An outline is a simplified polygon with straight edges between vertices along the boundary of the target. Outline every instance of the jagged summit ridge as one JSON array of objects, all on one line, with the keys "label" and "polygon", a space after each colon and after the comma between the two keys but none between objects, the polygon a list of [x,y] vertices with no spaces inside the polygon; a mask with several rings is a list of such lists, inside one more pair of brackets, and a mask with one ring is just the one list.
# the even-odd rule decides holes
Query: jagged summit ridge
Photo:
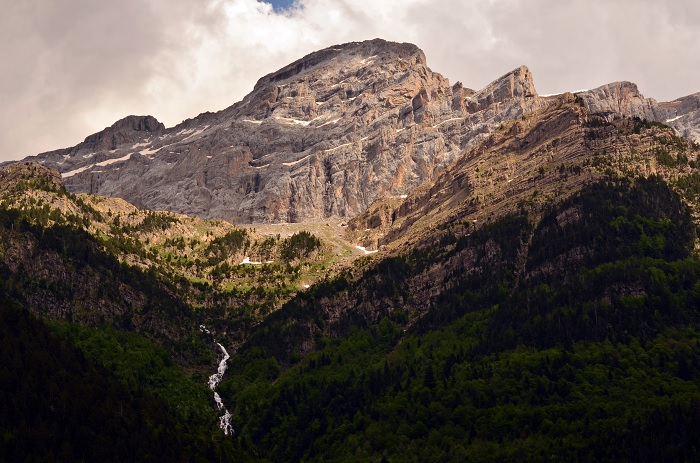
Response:
[{"label": "jagged summit ridge", "polygon": [[530,73],[522,66],[478,92],[455,84],[428,68],[425,56],[417,46],[377,40],[339,45],[315,52],[260,79],[251,93],[241,101],[218,113],[205,113],[165,131],[155,120],[136,126],[149,129],[123,141],[114,136],[124,124],[88,139],[92,141],[67,150],[43,154],[39,160],[62,171],[68,190],[122,197],[142,208],[163,209],[238,222],[288,222],[353,217],[378,198],[402,195],[431,179],[468,147],[474,145],[504,120],[518,116],[537,103]]},{"label": "jagged summit ridge", "polygon": [[389,42],[382,39],[375,39],[370,41],[360,42],[352,42],[326,48],[312,53],[282,68],[259,79],[254,88],[256,90],[266,85],[282,83],[298,76],[302,73],[317,66],[348,55],[353,56],[360,55],[366,57],[382,55],[386,59],[398,58],[411,61],[415,60],[421,64],[426,65],[425,54],[415,45],[408,43],[399,43]]},{"label": "jagged summit ridge", "polygon": [[[313,53],[261,78],[249,95],[221,112],[201,114],[167,130],[154,117],[127,118],[72,148],[41,154],[35,159],[62,172],[67,190],[121,197],[142,208],[169,210],[209,218],[220,218],[239,223],[274,222],[297,222],[356,217],[377,199],[403,196],[416,187],[434,180],[451,162],[489,136],[500,124],[542,107],[548,99],[538,96],[530,69],[522,65],[477,91],[457,83],[451,86],[448,80],[428,67],[425,55],[417,46],[377,40],[336,45]],[[680,130],[694,125],[700,111],[692,107],[699,98],[660,104],[643,98],[633,84],[612,85],[581,94],[590,111],[622,113],[671,123]]]},{"label": "jagged summit ridge", "polygon": [[668,102],[658,102],[652,98],[645,98],[634,83],[623,81],[604,85],[594,89],[578,93],[591,113],[609,117],[621,116],[632,117],[664,123],[672,127],[685,138],[700,143],[700,92]]},{"label": "jagged summit ridge", "polygon": [[86,148],[93,149],[117,149],[120,145],[142,139],[144,133],[156,135],[165,130],[165,125],[152,116],[139,116],[131,115],[116,122],[111,126],[98,133],[89,136],[84,140],[83,144]]}]

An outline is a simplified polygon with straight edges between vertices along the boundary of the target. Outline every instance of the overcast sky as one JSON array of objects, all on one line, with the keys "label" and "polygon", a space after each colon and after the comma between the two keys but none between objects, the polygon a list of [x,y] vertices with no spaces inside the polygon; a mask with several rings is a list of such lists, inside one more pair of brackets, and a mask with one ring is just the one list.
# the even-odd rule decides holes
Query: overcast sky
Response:
[{"label": "overcast sky", "polygon": [[128,114],[152,115],[170,127],[201,112],[221,110],[242,99],[260,77],[318,49],[336,44],[375,38],[414,43],[425,51],[431,69],[476,90],[523,63],[532,70],[538,92],[544,94],[591,88],[617,80],[635,81],[644,95],[665,102],[700,90],[700,0],[296,0],[275,0],[276,5],[253,0],[0,0],[0,160],[18,159],[44,151],[72,146]]}]

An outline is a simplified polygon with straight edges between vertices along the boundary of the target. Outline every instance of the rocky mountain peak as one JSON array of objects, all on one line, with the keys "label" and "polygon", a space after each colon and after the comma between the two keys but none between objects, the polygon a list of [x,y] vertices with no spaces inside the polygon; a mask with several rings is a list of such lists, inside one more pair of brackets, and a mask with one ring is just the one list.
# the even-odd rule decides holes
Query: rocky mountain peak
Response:
[{"label": "rocky mountain peak", "polygon": [[[415,188],[435,180],[448,165],[494,133],[504,123],[546,106],[550,98],[538,96],[530,70],[522,65],[477,91],[449,81],[428,67],[424,53],[414,45],[377,39],[338,45],[314,52],[261,78],[245,98],[220,112],[201,114],[167,130],[154,117],[129,116],[75,147],[39,155],[35,159],[62,172],[67,190],[120,197],[142,208],[172,211],[241,223],[318,221],[333,218],[344,221],[363,212],[376,200],[403,197]],[[579,94],[591,113],[631,116],[668,123],[685,135],[694,135],[700,116],[700,96],[659,104],[642,96],[634,84],[622,82]]]},{"label": "rocky mountain peak", "polygon": [[652,99],[646,99],[639,90],[636,84],[630,82],[622,81],[604,85],[595,89],[580,93],[580,95],[591,113],[606,114],[622,114],[632,117],[638,117],[649,120],[654,120],[654,108],[656,101]]},{"label": "rocky mountain peak", "polygon": [[63,182],[60,173],[54,169],[50,169],[37,162],[21,162],[23,163],[10,164],[0,169],[0,193],[10,191],[20,186],[21,182],[26,182],[53,190],[59,189],[63,187]]},{"label": "rocky mountain peak", "polygon": [[[143,208],[162,209],[242,223],[324,220],[334,217],[343,220],[361,213],[376,199],[405,196],[410,190],[432,179],[465,150],[477,143],[504,121],[517,117],[538,104],[531,73],[521,66],[477,92],[458,84],[451,86],[447,79],[428,68],[424,54],[416,45],[375,40],[337,45],[308,55],[260,79],[254,88],[243,100],[218,113],[203,114],[162,132],[157,122],[136,124],[128,118],[74,148],[41,155],[43,162],[62,171],[68,190],[121,197]],[[156,132],[134,132],[134,126],[156,128]]]},{"label": "rocky mountain peak", "polygon": [[268,85],[287,83],[291,80],[303,79],[305,73],[312,72],[319,68],[336,68],[335,60],[340,61],[343,65],[353,67],[353,61],[360,65],[372,65],[376,61],[368,62],[369,59],[380,57],[380,61],[405,60],[413,64],[419,64],[426,65],[426,59],[424,54],[417,46],[407,43],[398,43],[390,42],[380,39],[375,39],[370,41],[360,42],[352,42],[326,48],[312,53],[282,68],[259,79],[255,86],[254,91]]},{"label": "rocky mountain peak", "polygon": [[521,66],[497,79],[475,94],[469,100],[468,108],[470,113],[481,111],[494,104],[502,103],[507,100],[533,98],[537,96],[532,74],[526,66]]},{"label": "rocky mountain peak", "polygon": [[695,142],[700,142],[700,93],[689,95],[670,102],[658,102],[652,98],[645,98],[634,83],[624,81],[607,84],[592,90],[585,91],[578,94],[585,104],[589,112],[611,119],[617,117],[637,117],[644,120],[661,122],[672,127],[685,138]]},{"label": "rocky mountain peak", "polygon": [[110,150],[115,149],[121,144],[131,142],[143,138],[144,132],[148,135],[153,134],[157,134],[165,130],[165,125],[152,116],[140,116],[130,115],[116,122],[111,126],[99,132],[86,137],[83,143],[84,147],[88,149],[106,149]]}]

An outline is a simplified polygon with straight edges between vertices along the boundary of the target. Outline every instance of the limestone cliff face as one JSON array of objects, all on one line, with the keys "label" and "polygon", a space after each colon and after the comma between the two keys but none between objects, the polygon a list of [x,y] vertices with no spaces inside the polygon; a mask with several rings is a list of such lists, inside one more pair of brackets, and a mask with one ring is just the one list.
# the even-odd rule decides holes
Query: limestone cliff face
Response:
[{"label": "limestone cliff face", "polygon": [[589,111],[595,114],[622,114],[631,117],[638,117],[642,119],[655,120],[654,108],[656,105],[656,101],[652,99],[646,99],[639,91],[635,84],[628,82],[615,82],[579,94],[586,104]]},{"label": "limestone cliff face", "polygon": [[221,218],[240,223],[302,221],[352,217],[365,210],[376,199],[404,195],[416,187],[434,179],[458,155],[488,135],[505,120],[515,119],[538,104],[531,73],[523,66],[476,92],[457,83],[452,87],[446,79],[428,68],[424,53],[414,45],[375,40],[335,46],[311,54],[259,80],[251,93],[238,103],[218,113],[205,113],[166,131],[153,117],[127,118],[73,148],[38,155],[37,160],[62,172],[68,190],[121,197],[140,207],[169,210],[211,218]]},{"label": "limestone cliff face", "polygon": [[[167,130],[152,116],[129,116],[71,148],[40,154],[33,159],[62,172],[67,190],[123,198],[141,208],[170,210],[206,218],[220,218],[239,223],[294,222],[352,218],[366,210],[375,200],[398,198],[435,179],[450,163],[494,133],[502,124],[543,108],[552,98],[538,97],[530,71],[523,65],[477,91],[451,83],[428,67],[424,53],[414,45],[377,40],[348,43],[317,51],[260,79],[251,92],[241,101],[218,113],[205,113]],[[614,118],[621,115],[668,123],[686,137],[700,140],[700,93],[665,104],[644,98],[633,83],[619,82],[578,94],[589,112]]]},{"label": "limestone cliff face", "polygon": [[616,82],[577,94],[584,100],[589,111],[594,114],[601,114],[612,117],[616,116],[637,117],[651,121],[662,122],[674,128],[681,136],[696,142],[700,142],[700,92],[669,102],[658,102],[652,98],[645,98],[640,92],[635,84],[628,82]]},{"label": "limestone cliff face", "polygon": [[[379,201],[349,221],[346,234],[349,239],[370,249],[387,248],[401,249],[409,243],[434,240],[440,230],[457,228],[468,234],[482,224],[507,214],[527,209],[537,211],[551,201],[564,199],[588,184],[616,172],[637,177],[659,176],[671,182],[694,174],[700,149],[679,140],[673,129],[662,125],[646,124],[630,117],[645,119],[662,115],[659,105],[627,90],[637,87],[623,84],[600,89],[583,98],[567,93],[546,99],[546,105],[501,126],[484,141],[468,151],[449,166],[434,180],[415,189],[401,200]],[[660,160],[658,153],[665,150],[675,158],[682,159],[677,165]],[[610,122],[600,121],[600,115],[610,115]]]}]

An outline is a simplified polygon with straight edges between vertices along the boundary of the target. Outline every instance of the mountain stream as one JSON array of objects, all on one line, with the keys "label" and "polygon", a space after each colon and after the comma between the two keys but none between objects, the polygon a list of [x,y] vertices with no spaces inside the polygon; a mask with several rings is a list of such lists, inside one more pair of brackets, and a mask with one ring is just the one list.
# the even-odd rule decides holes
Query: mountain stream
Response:
[{"label": "mountain stream", "polygon": [[[230,358],[230,356],[226,350],[219,342],[216,343],[223,355],[218,365],[218,368],[216,373],[210,376],[208,383],[211,390],[214,391],[214,398],[218,409],[223,410],[224,414],[219,419],[219,427],[223,430],[225,435],[232,435],[234,431],[231,422],[232,415],[230,413],[225,407],[220,395],[215,390],[218,385],[221,381],[228,367],[227,363]],[[200,329],[204,332],[210,333],[208,329],[201,324]]]}]

